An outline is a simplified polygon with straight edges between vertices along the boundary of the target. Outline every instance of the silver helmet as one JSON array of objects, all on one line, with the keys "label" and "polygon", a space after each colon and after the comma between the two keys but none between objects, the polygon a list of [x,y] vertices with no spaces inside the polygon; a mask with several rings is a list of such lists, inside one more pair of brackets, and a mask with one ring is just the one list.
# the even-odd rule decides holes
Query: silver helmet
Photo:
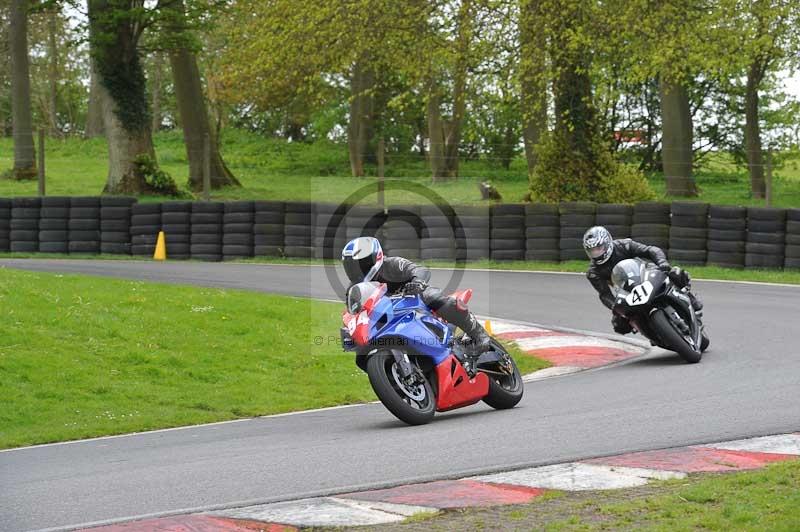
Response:
[{"label": "silver helmet", "polygon": [[586,231],[583,238],[583,247],[591,261],[596,264],[603,264],[609,260],[613,253],[613,239],[607,228],[600,226],[595,226]]}]

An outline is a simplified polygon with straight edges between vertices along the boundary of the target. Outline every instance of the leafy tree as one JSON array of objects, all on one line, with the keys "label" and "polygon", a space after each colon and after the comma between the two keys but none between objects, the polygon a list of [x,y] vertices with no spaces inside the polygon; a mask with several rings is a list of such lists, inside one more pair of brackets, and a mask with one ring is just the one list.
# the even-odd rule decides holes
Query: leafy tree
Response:
[{"label": "leafy tree", "polygon": [[28,0],[11,0],[9,15],[9,29],[8,33],[11,73],[11,84],[12,124],[14,143],[14,164],[9,176],[14,179],[34,179],[36,175],[35,149],[33,141],[28,48],[28,17],[30,5]]}]

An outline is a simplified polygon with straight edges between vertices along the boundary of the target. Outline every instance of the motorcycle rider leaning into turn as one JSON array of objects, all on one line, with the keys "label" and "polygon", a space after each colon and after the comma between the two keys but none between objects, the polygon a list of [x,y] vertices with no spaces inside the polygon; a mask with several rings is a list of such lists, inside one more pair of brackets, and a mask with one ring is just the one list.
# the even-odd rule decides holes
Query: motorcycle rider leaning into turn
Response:
[{"label": "motorcycle rider leaning into turn", "polygon": [[[622,239],[614,240],[609,231],[601,226],[596,226],[587,230],[583,238],[583,245],[591,263],[586,275],[589,281],[599,294],[601,302],[613,312],[615,298],[611,290],[611,277],[614,267],[621,261],[626,259],[639,258],[651,261],[661,270],[668,273],[671,281],[680,288],[688,287],[691,279],[688,273],[683,269],[671,266],[663,250],[655,246],[651,246],[629,239]],[[614,331],[620,334],[626,334],[632,332],[632,327],[627,319],[616,313],[612,314],[612,324]],[[702,316],[702,302],[689,290],[687,294],[698,317]]]},{"label": "motorcycle rider leaning into turn", "polygon": [[387,284],[387,293],[392,294],[400,291],[408,295],[419,295],[425,304],[446,321],[459,327],[470,339],[471,354],[476,355],[491,348],[491,340],[488,334],[472,313],[458,303],[454,297],[445,295],[440,289],[429,286],[430,273],[428,269],[402,257],[385,257],[378,239],[371,237],[359,237],[347,243],[343,249],[341,259],[346,274],[352,285],[370,280]]}]

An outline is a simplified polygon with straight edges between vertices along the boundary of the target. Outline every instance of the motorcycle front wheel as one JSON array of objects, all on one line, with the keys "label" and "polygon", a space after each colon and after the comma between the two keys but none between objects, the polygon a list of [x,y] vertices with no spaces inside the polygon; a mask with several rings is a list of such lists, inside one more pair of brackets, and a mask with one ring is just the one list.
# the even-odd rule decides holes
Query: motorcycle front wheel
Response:
[{"label": "motorcycle front wheel", "polygon": [[421,382],[413,385],[406,384],[400,376],[395,359],[390,352],[378,352],[369,357],[367,364],[367,373],[372,387],[382,404],[394,415],[402,421],[410,425],[421,425],[430,422],[434,416],[436,407],[436,400],[428,379],[420,373]]},{"label": "motorcycle front wheel", "polygon": [[702,357],[702,352],[693,347],[676,328],[663,310],[658,310],[652,314],[652,324],[658,335],[665,343],[671,349],[675,351],[688,363],[696,363],[700,361]]}]

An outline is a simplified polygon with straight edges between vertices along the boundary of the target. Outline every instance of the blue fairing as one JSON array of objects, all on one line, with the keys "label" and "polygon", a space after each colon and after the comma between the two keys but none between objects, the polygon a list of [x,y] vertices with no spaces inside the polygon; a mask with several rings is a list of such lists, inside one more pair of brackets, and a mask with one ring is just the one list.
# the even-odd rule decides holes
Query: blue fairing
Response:
[{"label": "blue fairing", "polygon": [[380,339],[387,339],[386,345],[397,345],[396,339],[402,339],[409,349],[430,357],[436,366],[451,354],[450,343],[452,332],[448,325],[432,315],[431,311],[418,296],[407,296],[394,298],[384,297],[378,302],[370,315],[370,342],[376,345],[380,345]]}]

